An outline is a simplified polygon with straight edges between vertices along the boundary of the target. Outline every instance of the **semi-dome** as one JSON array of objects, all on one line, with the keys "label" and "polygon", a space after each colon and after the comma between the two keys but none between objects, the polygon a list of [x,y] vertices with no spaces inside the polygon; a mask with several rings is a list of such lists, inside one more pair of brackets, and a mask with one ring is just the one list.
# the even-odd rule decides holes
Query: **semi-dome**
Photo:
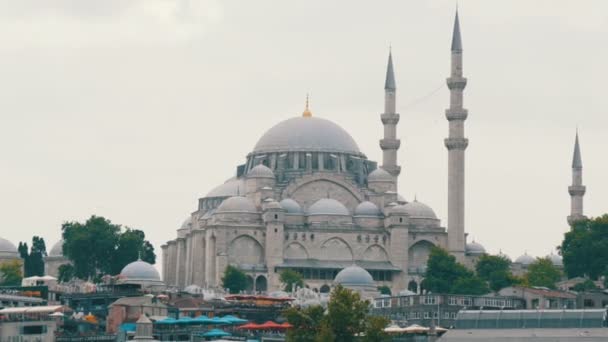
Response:
[{"label": "semi-dome", "polygon": [[8,240],[4,239],[5,238],[0,238],[0,253],[7,254],[14,254],[12,253],[18,254],[18,251],[14,244]]},{"label": "semi-dome", "polygon": [[404,205],[407,211],[407,214],[412,218],[436,219],[438,218],[432,208],[425,204],[415,200],[412,202],[410,202]]},{"label": "semi-dome", "polygon": [[217,209],[216,213],[222,213],[237,212],[241,213],[245,212],[250,213],[254,213],[258,212],[257,208],[251,200],[245,197],[239,196],[235,196],[227,199],[222,202]]},{"label": "semi-dome", "polygon": [[253,153],[282,152],[294,151],[311,152],[333,152],[340,153],[361,154],[357,145],[353,138],[342,128],[336,124],[328,120],[316,117],[294,117],[281,122],[277,124],[266,132],[258,141],[254,148]]},{"label": "semi-dome", "polygon": [[308,213],[310,215],[350,215],[349,211],[343,204],[336,200],[329,198],[322,198],[310,206]]},{"label": "semi-dome", "polygon": [[545,257],[547,258],[551,261],[554,266],[558,266],[559,267],[563,266],[563,260],[561,256],[553,253],[550,254]]},{"label": "semi-dome", "polygon": [[252,178],[274,178],[275,176],[272,170],[266,166],[262,164],[259,164],[254,167],[247,173],[247,177]]},{"label": "semi-dome", "polygon": [[226,197],[237,196],[245,193],[245,187],[244,180],[234,177],[229,179],[224,183],[216,187],[209,192],[205,197]]},{"label": "semi-dome", "polygon": [[158,272],[154,266],[146,262],[141,260],[136,261],[132,262],[125,266],[120,273],[126,280],[135,281],[160,281],[160,276]]},{"label": "semi-dome", "polygon": [[535,261],[535,258],[525,253],[525,254],[518,257],[515,261],[515,263],[521,264],[525,266],[527,266],[531,264]]},{"label": "semi-dome", "polygon": [[190,216],[188,216],[181,225],[180,230],[187,230],[191,229],[192,225],[192,217]]},{"label": "semi-dome", "polygon": [[340,284],[344,286],[374,286],[374,281],[372,277],[369,272],[362,268],[356,265],[352,265],[341,270],[336,276],[334,280],[335,284]]},{"label": "semi-dome", "polygon": [[354,213],[355,216],[379,216],[382,214],[381,213],[378,207],[373,203],[368,201],[363,201],[365,202],[362,202],[355,208]]},{"label": "semi-dome", "polygon": [[299,203],[292,199],[288,198],[287,198],[280,201],[280,206],[281,204],[282,208],[286,210],[287,214],[303,214],[303,211]]},{"label": "semi-dome", "polygon": [[385,170],[381,168],[377,168],[368,175],[368,182],[376,182],[380,181],[391,182],[393,181],[393,178],[390,173],[389,173]]},{"label": "semi-dome", "polygon": [[64,240],[62,239],[61,239],[55,243],[50,250],[48,254],[49,257],[62,257],[63,255],[63,244]]},{"label": "semi-dome", "polygon": [[466,254],[471,255],[482,255],[486,253],[484,246],[474,241],[471,242],[466,244],[465,249]]}]

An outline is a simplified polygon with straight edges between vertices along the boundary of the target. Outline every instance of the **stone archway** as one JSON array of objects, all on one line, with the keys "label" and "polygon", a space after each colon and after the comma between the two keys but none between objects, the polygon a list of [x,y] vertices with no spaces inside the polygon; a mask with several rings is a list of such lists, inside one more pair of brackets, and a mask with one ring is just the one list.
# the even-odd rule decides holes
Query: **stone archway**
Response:
[{"label": "stone archway", "polygon": [[411,280],[408,284],[408,290],[417,294],[418,292],[418,285],[415,280]]},{"label": "stone archway", "polygon": [[255,283],[255,291],[258,292],[266,292],[268,288],[267,279],[265,276],[261,275],[257,277]]}]

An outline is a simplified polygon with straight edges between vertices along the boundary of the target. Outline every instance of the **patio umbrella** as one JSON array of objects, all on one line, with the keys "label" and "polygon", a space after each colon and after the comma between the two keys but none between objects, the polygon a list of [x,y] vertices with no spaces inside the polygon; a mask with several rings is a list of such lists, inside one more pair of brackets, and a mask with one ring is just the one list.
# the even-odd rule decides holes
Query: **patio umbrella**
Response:
[{"label": "patio umbrella", "polygon": [[253,323],[247,323],[249,324],[245,324],[238,327],[237,329],[242,330],[256,330],[260,329],[260,325]]},{"label": "patio umbrella", "polygon": [[403,332],[406,333],[425,333],[429,331],[429,328],[421,326],[416,324],[413,324],[405,328],[403,328]]},{"label": "patio umbrella", "polygon": [[161,324],[166,325],[177,324],[177,320],[173,319],[175,318],[168,317],[167,318],[157,321],[156,320],[156,324]]},{"label": "patio umbrella", "polygon": [[210,319],[209,320],[209,324],[218,325],[229,325],[233,324],[230,320],[222,318],[216,316]]},{"label": "patio umbrella", "polygon": [[201,335],[201,336],[206,337],[221,337],[230,336],[231,334],[222,330],[218,329],[213,329],[209,331]]},{"label": "patio umbrella", "polygon": [[196,323],[196,320],[190,317],[186,316],[180,318],[175,322],[178,324],[185,324]]},{"label": "patio umbrella", "polygon": [[266,329],[270,330],[274,329],[275,330],[279,330],[283,328],[281,325],[272,321],[267,321],[259,326],[261,330],[262,329]]},{"label": "patio umbrella", "polygon": [[400,333],[404,332],[404,328],[402,328],[397,325],[390,325],[384,329],[384,332],[389,333]]},{"label": "patio umbrella", "polygon": [[293,325],[289,324],[291,323],[285,322],[281,324],[281,327],[284,329],[289,329],[293,328]]},{"label": "patio umbrella", "polygon": [[242,319],[231,315],[227,315],[220,318],[226,320],[233,322],[231,323],[235,324],[243,324],[248,322],[248,320]]}]

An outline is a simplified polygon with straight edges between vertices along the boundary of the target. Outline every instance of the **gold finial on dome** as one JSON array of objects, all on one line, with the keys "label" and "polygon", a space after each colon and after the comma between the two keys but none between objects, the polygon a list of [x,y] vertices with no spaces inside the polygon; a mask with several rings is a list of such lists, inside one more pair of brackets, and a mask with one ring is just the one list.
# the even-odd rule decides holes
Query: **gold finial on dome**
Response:
[{"label": "gold finial on dome", "polygon": [[302,115],[304,117],[311,117],[312,115],[312,113],[309,109],[309,94],[307,94],[306,97],[306,106],[304,111]]}]

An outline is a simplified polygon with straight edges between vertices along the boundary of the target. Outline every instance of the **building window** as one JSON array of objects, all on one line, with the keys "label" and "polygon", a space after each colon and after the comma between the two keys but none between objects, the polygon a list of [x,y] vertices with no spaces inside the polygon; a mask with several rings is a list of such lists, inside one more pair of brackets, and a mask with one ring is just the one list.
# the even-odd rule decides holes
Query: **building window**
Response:
[{"label": "building window", "polygon": [[274,216],[275,221],[277,218],[278,220],[278,216],[276,213]]},{"label": "building window", "polygon": [[431,312],[425,311],[424,314],[424,319],[430,319],[431,317]]},{"label": "building window", "polygon": [[591,299],[584,299],[583,306],[586,308],[594,307],[595,305],[594,301]]},{"label": "building window", "polygon": [[437,304],[438,301],[436,296],[425,296],[424,299],[423,303],[426,305],[433,305]]},{"label": "building window", "polygon": [[448,299],[448,304],[451,305],[457,305],[457,298],[452,296],[451,295]]},{"label": "building window", "polygon": [[444,317],[445,319],[449,319],[450,317],[450,312],[444,312]]}]

